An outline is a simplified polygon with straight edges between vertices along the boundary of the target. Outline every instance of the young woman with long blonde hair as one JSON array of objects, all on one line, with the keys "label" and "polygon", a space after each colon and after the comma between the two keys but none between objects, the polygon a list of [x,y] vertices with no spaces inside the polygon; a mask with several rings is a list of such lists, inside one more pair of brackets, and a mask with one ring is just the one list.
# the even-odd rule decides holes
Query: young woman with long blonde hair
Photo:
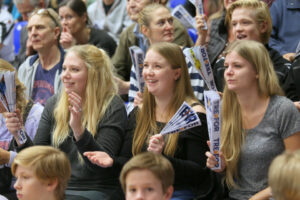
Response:
[{"label": "young woman with long blonde hair", "polygon": [[[144,63],[143,75],[146,85],[143,97],[143,102],[140,107],[136,107],[130,117],[129,125],[134,129],[132,145],[133,156],[145,151],[149,151],[165,155],[171,162],[175,171],[175,181],[174,186],[175,190],[172,198],[190,199],[205,191],[202,180],[206,180],[208,185],[210,174],[205,168],[205,156],[199,156],[208,148],[206,142],[208,136],[206,124],[205,111],[193,93],[184,56],[180,47],[174,43],[154,43],[147,52]],[[201,119],[202,125],[185,131],[181,133],[175,133],[164,137],[158,133],[168,121],[169,121],[179,108],[184,101],[193,107]]]},{"label": "young woman with long blonde hair", "polygon": [[[118,199],[118,191],[122,192],[118,182],[118,170],[114,168],[105,169],[91,163],[83,154],[86,151],[103,151],[112,157],[118,156],[122,144],[127,122],[126,112],[123,101],[117,94],[117,87],[113,80],[112,65],[108,56],[103,50],[91,45],[72,46],[68,51],[65,58],[63,66],[63,71],[61,76],[63,87],[60,95],[49,99],[46,105],[33,143],[37,145],[51,145],[64,151],[67,155],[71,164],[71,177],[65,194],[70,195],[81,196],[90,199]],[[28,138],[27,141],[20,149],[33,144]]]},{"label": "young woman with long blonde hair", "polygon": [[[223,96],[222,111],[221,144],[221,149],[224,163],[222,169],[217,172],[224,171],[225,175],[225,181],[230,190],[229,195],[230,199],[269,199],[271,194],[268,187],[267,176],[269,166],[274,157],[286,150],[295,150],[300,148],[300,115],[293,103],[285,97],[281,96],[283,93],[279,85],[277,77],[267,50],[264,45],[256,41],[244,40],[240,40],[232,43],[226,50],[225,67],[224,78],[226,82]],[[211,153],[207,152],[207,166],[211,169],[216,163],[215,157]]]}]

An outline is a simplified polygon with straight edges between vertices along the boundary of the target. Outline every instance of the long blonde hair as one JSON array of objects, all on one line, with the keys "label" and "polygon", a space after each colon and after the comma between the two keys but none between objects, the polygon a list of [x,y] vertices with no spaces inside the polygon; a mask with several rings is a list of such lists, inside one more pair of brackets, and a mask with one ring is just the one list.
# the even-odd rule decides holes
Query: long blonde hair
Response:
[{"label": "long blonde hair", "polygon": [[[20,109],[21,116],[23,115],[27,104],[27,101],[25,91],[26,89],[23,83],[20,82],[17,76],[17,72],[15,75],[16,83],[16,108],[19,109]],[[0,72],[11,71],[11,72],[16,71],[14,67],[8,62],[2,59],[0,59]],[[25,123],[24,121],[23,123]]]},{"label": "long blonde hair", "polygon": [[[82,126],[87,128],[93,136],[95,136],[97,128],[98,123],[101,119],[106,111],[110,103],[113,98],[117,93],[117,87],[114,81],[112,70],[113,66],[108,56],[105,52],[92,45],[80,45],[72,47],[68,50],[67,54],[71,52],[76,54],[80,58],[83,60],[88,71],[88,79],[87,79],[85,96],[86,98],[84,102],[83,109]],[[68,125],[69,118],[70,114],[68,107],[69,105],[68,100],[68,96],[63,87],[61,94],[54,110],[55,125],[54,129],[53,138],[53,145],[57,147],[66,139],[69,134],[70,129]]]},{"label": "long blonde hair", "polygon": [[[181,49],[178,45],[172,43],[162,42],[153,44],[147,51],[151,50],[156,52],[166,59],[171,65],[172,69],[176,69],[181,68],[181,76],[176,80],[173,98],[170,103],[168,109],[168,120],[172,117],[184,101],[186,101],[189,103],[198,101],[195,97],[193,91],[190,80],[184,56]],[[135,155],[141,152],[144,145],[148,138],[149,134],[154,134],[158,133],[158,128],[156,124],[156,120],[155,109],[156,111],[155,97],[147,90],[146,86],[143,96],[143,105],[141,109],[137,114],[137,125],[134,133],[132,149],[133,155]],[[175,152],[177,144],[178,137],[178,133],[168,136],[164,152],[166,155],[173,156]]]},{"label": "long blonde hair", "polygon": [[[245,135],[243,132],[243,124],[240,104],[238,102],[236,94],[232,91],[228,90],[227,84],[226,82],[223,97],[222,110],[221,145],[221,149],[224,155],[226,162],[226,176],[225,180],[229,188],[236,186],[234,179],[238,179],[237,169],[239,158]],[[249,62],[255,69],[258,75],[258,91],[261,96],[283,95],[282,89],[280,88],[274,68],[268,52],[263,44],[255,41],[243,40],[239,40],[234,42],[226,49],[225,54],[226,55],[234,51]]]}]

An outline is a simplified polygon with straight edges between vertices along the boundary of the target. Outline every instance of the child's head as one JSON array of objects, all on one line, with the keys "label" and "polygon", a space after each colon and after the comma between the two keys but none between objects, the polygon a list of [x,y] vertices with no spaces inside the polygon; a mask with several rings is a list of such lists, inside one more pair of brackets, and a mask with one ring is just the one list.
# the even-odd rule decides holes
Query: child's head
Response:
[{"label": "child's head", "polygon": [[300,200],[300,149],[292,153],[290,152],[286,152],[276,157],[273,161],[270,167],[269,172],[269,184],[271,188],[274,199],[279,200]]},{"label": "child's head", "polygon": [[25,149],[18,154],[14,160],[11,170],[13,175],[17,178],[17,180],[14,186],[16,188],[17,192],[18,199],[29,200],[42,199],[47,199],[42,196],[52,197],[57,200],[64,200],[64,194],[67,184],[69,178],[71,173],[70,164],[68,159],[64,153],[59,150],[49,146],[34,146]]},{"label": "child's head", "polygon": [[155,154],[149,152],[145,152],[137,155],[133,157],[130,161],[125,164],[122,170],[120,177],[121,184],[124,192],[126,196],[126,200],[131,200],[141,198],[145,200],[167,200],[171,198],[173,190],[174,175],[174,171],[172,166],[170,162],[165,158],[161,155]]}]

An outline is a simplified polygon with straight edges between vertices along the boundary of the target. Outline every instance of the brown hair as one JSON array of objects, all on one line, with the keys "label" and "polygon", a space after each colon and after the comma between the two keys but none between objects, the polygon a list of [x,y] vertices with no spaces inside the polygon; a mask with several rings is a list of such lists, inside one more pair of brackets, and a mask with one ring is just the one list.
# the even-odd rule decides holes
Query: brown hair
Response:
[{"label": "brown hair", "polygon": [[[175,85],[174,94],[172,100],[169,105],[168,111],[169,111],[168,115],[169,119],[174,115],[177,110],[182,104],[185,100],[188,103],[199,101],[195,97],[193,91],[190,81],[189,75],[186,64],[184,56],[181,49],[178,45],[172,43],[163,42],[159,43],[155,43],[149,47],[148,52],[151,50],[156,52],[166,59],[171,65],[173,69],[181,68],[181,73],[180,77],[176,80]],[[132,149],[133,155],[135,155],[141,152],[144,145],[147,140],[149,133],[155,134],[158,133],[155,116],[155,108],[156,108],[154,96],[150,93],[148,91],[146,86],[143,96],[143,105],[140,111],[138,111],[137,118],[137,125],[134,133]],[[164,152],[166,155],[173,156],[175,152],[178,138],[178,134],[179,133],[168,135]]]},{"label": "brown hair", "polygon": [[[222,116],[221,114],[222,122],[221,131],[222,135],[221,140],[221,151],[223,152],[226,162],[226,175],[225,179],[227,184],[230,188],[236,186],[234,180],[234,179],[238,179],[237,167],[241,149],[244,139],[242,117],[240,104],[238,102],[236,94],[232,91],[228,90],[227,84],[225,84],[222,103]],[[225,50],[225,56],[234,51],[240,56],[249,62],[258,74],[258,91],[260,96],[284,95],[280,86],[279,87],[278,79],[268,52],[263,44],[255,41],[245,40],[236,40]]]},{"label": "brown hair", "polygon": [[163,191],[165,194],[169,187],[173,185],[174,179],[174,171],[171,163],[165,158],[162,155],[156,154],[149,152],[144,152],[131,158],[124,166],[122,169],[120,176],[120,180],[123,191],[126,193],[126,178],[129,173],[135,170],[141,170],[145,169],[148,170],[161,182]]}]

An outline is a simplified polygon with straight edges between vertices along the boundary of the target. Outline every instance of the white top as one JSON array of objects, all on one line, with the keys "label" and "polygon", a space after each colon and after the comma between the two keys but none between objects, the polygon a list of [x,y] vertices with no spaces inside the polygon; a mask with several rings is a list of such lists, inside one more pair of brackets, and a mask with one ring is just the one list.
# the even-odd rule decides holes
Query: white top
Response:
[{"label": "white top", "polygon": [[88,16],[92,23],[96,28],[101,29],[105,31],[118,43],[119,39],[119,36],[121,33],[125,28],[133,23],[127,14],[126,8],[127,2],[126,0],[115,0],[113,4],[106,15],[102,0],[96,0],[95,2],[91,4],[88,8]]},{"label": "white top", "polygon": [[15,31],[11,30],[10,32],[5,38],[3,41],[3,36],[13,25],[13,18],[11,14],[6,10],[3,8],[1,8],[0,13],[0,23],[1,21],[0,28],[0,42],[3,46],[0,50],[0,58],[1,58],[9,62],[10,62],[14,61],[15,57],[14,52],[14,41],[13,32]]}]

